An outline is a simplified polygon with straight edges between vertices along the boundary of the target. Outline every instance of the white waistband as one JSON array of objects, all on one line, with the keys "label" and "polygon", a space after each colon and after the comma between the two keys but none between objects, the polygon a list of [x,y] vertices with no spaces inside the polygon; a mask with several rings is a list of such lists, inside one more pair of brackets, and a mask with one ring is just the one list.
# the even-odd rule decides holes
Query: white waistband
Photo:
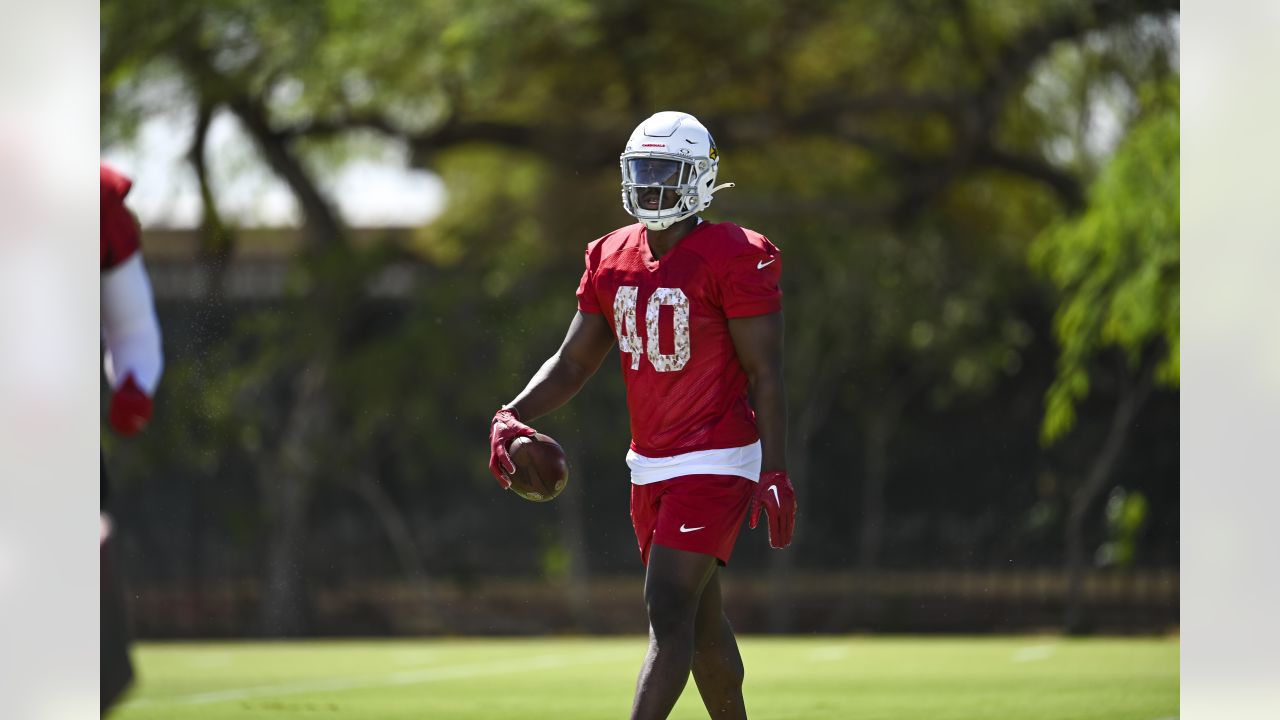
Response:
[{"label": "white waistband", "polygon": [[631,472],[632,484],[643,485],[688,475],[708,474],[741,476],[753,481],[758,481],[762,460],[761,443],[757,441],[742,447],[696,451],[665,457],[646,457],[629,449],[626,460]]}]

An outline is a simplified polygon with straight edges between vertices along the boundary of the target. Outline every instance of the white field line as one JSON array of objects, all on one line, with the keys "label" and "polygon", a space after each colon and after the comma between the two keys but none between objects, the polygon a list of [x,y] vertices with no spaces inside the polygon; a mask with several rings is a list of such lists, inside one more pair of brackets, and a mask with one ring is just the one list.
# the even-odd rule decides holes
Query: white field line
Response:
[{"label": "white field line", "polygon": [[419,649],[407,649],[398,651],[391,655],[396,664],[404,666],[417,665],[429,662],[433,663],[440,659],[442,652],[434,649],[423,650]]},{"label": "white field line", "polygon": [[846,658],[850,652],[849,648],[845,647],[830,647],[828,648],[821,648],[813,651],[809,656],[809,661],[822,662],[836,661]]},{"label": "white field line", "polygon": [[1056,646],[1052,645],[1036,645],[1023,648],[1015,651],[1012,657],[1012,661],[1016,663],[1030,662],[1044,660],[1052,656],[1056,650]]},{"label": "white field line", "polygon": [[222,651],[215,652],[201,653],[190,658],[187,664],[190,667],[198,669],[211,669],[230,665],[232,661],[230,652]]},{"label": "white field line", "polygon": [[[503,674],[533,669],[543,669],[596,662],[611,657],[623,658],[617,650],[576,655],[543,655],[519,659],[443,667],[434,667],[395,672],[389,675],[342,679],[338,678],[235,689],[164,698],[140,698],[126,702],[124,706],[137,707],[160,705],[195,705],[316,692],[328,692],[416,684]],[[636,653],[627,653],[626,660],[636,659]]]}]

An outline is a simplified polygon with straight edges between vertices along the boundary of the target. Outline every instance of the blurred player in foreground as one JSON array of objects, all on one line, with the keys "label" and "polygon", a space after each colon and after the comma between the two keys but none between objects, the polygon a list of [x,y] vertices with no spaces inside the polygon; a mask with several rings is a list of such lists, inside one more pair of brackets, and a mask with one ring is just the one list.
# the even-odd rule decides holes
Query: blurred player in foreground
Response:
[{"label": "blurred player in foreground", "polygon": [[[152,411],[152,398],[162,370],[161,339],[151,288],[141,255],[138,223],[123,201],[132,183],[126,178],[104,164],[100,166],[101,322],[105,347],[104,370],[112,391],[107,420],[117,434],[128,437],[137,434],[149,421]],[[101,586],[100,611],[100,681],[101,711],[104,715],[132,680],[133,674],[129,653],[128,619],[111,543],[112,529],[107,509],[109,489],[104,460],[102,464],[100,556]]]},{"label": "blurred player in foreground", "polygon": [[654,114],[634,131],[621,158],[623,207],[640,222],[617,230],[587,245],[585,270],[577,292],[578,310],[557,353],[547,360],[521,393],[496,414],[491,425],[491,471],[506,488],[514,468],[507,451],[512,440],[536,432],[525,424],[567,403],[598,368],[617,339],[631,422],[631,514],[642,560],[647,566],[644,592],[650,627],[650,645],[638,680],[631,718],[666,718],[685,687],[690,671],[712,718],[746,718],[742,689],[744,670],[732,629],[722,610],[718,568],[728,563],[745,514],[754,529],[761,509],[767,513],[771,546],[782,549],[791,541],[796,505],[785,459],[786,412],[782,366],[783,317],[781,307],[779,250],[762,235],[729,223],[707,223],[696,215],[712,201],[717,176],[718,152],[709,131],[692,115],[671,111]]}]

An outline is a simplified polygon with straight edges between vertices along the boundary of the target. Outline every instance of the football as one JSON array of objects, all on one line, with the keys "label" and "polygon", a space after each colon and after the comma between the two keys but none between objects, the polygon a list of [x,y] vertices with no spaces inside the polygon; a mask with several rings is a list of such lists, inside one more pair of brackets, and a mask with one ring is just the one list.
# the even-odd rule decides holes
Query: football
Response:
[{"label": "football", "polygon": [[517,438],[509,445],[509,453],[517,471],[509,477],[512,484],[510,489],[525,499],[536,502],[544,502],[554,499],[566,486],[569,475],[565,453],[559,444],[549,436],[539,433],[531,436]]}]

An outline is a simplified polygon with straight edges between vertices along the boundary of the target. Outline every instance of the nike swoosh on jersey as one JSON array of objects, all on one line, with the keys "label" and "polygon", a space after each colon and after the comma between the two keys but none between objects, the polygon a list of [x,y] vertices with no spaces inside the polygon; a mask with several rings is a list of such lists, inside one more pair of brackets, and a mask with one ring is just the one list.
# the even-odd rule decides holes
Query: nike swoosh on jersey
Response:
[{"label": "nike swoosh on jersey", "polygon": [[777,258],[775,257],[766,262],[764,261],[759,261],[757,265],[757,269],[762,269],[776,261]]},{"label": "nike swoosh on jersey", "polygon": [[685,533],[697,531],[705,528],[707,526],[702,526],[690,528],[686,527],[683,522],[679,529],[680,533]]}]

